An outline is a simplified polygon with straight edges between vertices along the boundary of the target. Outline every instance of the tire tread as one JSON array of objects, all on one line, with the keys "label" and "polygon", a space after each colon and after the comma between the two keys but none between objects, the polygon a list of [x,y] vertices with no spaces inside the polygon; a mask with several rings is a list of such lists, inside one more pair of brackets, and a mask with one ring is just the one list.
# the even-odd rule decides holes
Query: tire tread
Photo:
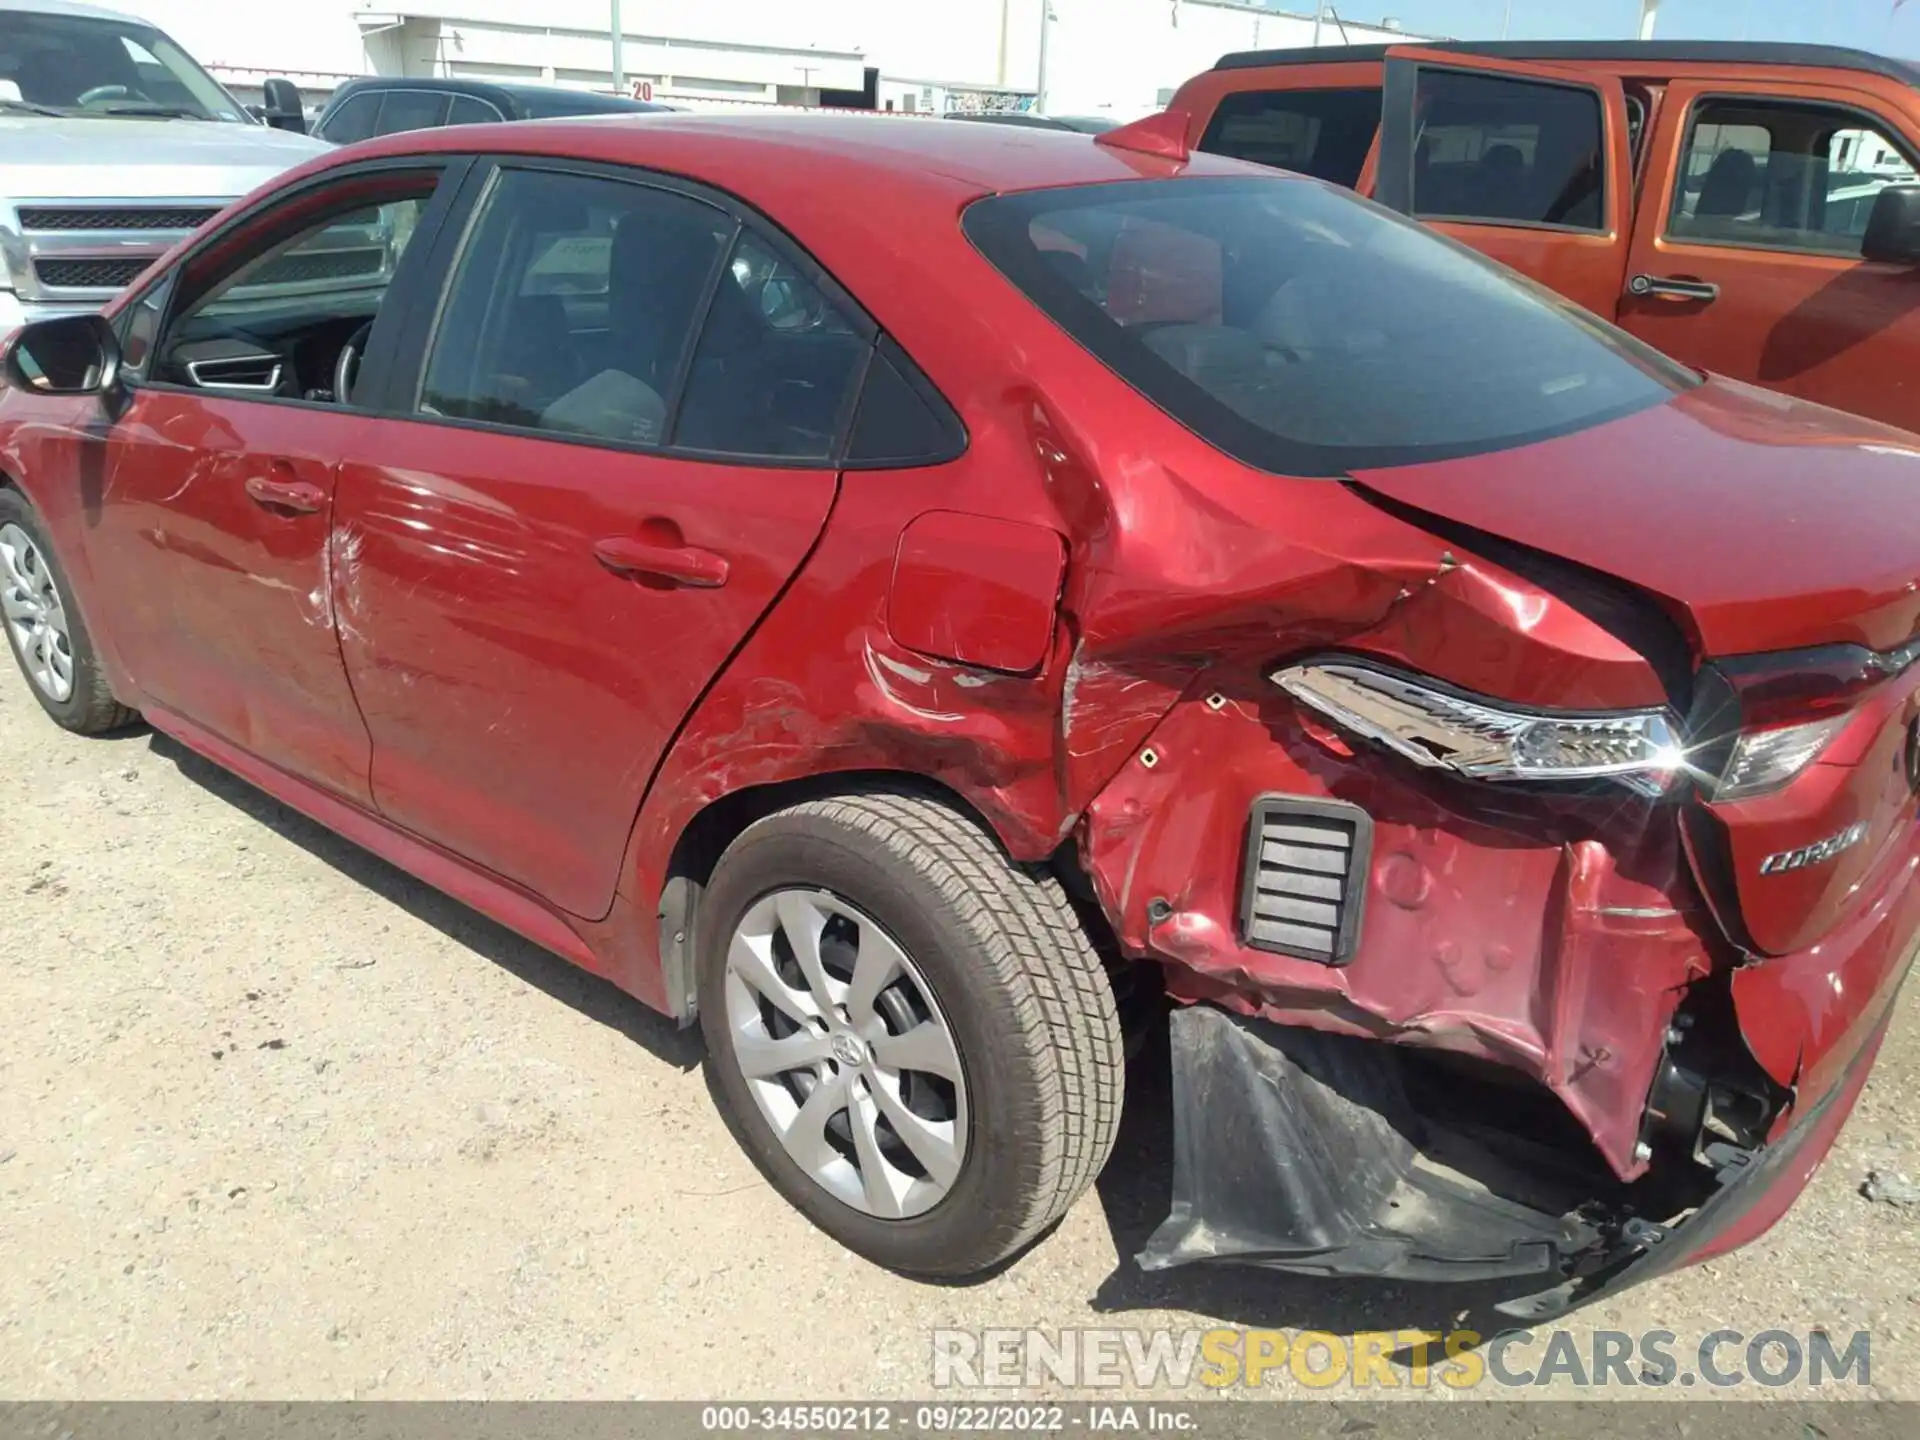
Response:
[{"label": "tire tread", "polygon": [[875,791],[811,801],[779,813],[784,816],[812,815],[829,824],[864,833],[936,888],[968,929],[981,939],[978,958],[1013,1004],[1020,1021],[1020,1040],[1042,1081],[1039,1168],[1026,1174],[1019,1202],[997,1247],[1003,1256],[1017,1251],[1064,1214],[1094,1181],[1113,1149],[1120,1122],[1124,1090],[1123,1041],[1113,993],[1103,964],[1058,879],[1038,868],[1014,865],[982,827],[947,804],[911,793]]}]

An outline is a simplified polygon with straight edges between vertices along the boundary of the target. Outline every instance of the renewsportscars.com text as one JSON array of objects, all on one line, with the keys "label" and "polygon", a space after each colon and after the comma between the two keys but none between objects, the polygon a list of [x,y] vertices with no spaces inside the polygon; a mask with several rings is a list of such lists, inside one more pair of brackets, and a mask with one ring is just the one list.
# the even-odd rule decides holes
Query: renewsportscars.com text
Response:
[{"label": "renewsportscars.com text", "polygon": [[1253,1388],[1290,1381],[1311,1388],[1397,1389],[1442,1386],[1457,1390],[1553,1386],[1724,1390],[1744,1386],[1868,1386],[1871,1382],[1871,1336],[1865,1330],[1842,1336],[1813,1331],[1720,1329],[1690,1338],[1662,1328],[1643,1332],[1515,1329],[1489,1334],[1473,1331],[1381,1331],[1342,1336],[1325,1332],[1227,1328],[1175,1330],[993,1328],[977,1330],[940,1329],[932,1333],[932,1381],[938,1389],[1068,1388],[1154,1390]]}]

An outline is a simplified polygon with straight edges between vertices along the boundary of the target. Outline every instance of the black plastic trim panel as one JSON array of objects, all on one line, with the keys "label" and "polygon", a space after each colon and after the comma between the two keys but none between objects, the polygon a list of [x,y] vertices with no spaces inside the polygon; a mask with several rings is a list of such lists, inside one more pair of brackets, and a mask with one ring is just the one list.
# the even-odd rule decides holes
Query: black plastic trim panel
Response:
[{"label": "black plastic trim panel", "polygon": [[[1359,941],[1369,880],[1373,832],[1372,816],[1358,806],[1343,801],[1269,793],[1258,797],[1251,808],[1245,842],[1240,907],[1241,940],[1249,947],[1339,967],[1350,961]],[[1257,881],[1262,871],[1265,826],[1291,817],[1345,826],[1349,834],[1345,872],[1338,877],[1343,883],[1339,900],[1302,896],[1303,902],[1335,904],[1338,911],[1331,950],[1285,943],[1271,938],[1255,938],[1256,906],[1260,892]]]}]

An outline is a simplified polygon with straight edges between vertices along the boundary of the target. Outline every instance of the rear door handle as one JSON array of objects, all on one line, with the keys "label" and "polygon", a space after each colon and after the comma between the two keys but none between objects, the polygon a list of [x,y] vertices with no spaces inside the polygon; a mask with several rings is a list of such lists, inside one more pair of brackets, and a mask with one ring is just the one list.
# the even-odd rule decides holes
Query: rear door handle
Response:
[{"label": "rear door handle", "polygon": [[325,507],[326,493],[319,485],[295,480],[279,480],[256,476],[245,480],[245,489],[250,498],[264,507],[298,513],[315,513]]},{"label": "rear door handle", "polygon": [[594,553],[603,565],[618,574],[650,576],[693,588],[717,588],[725,584],[729,573],[728,561],[716,553],[695,547],[654,544],[630,537],[612,537],[595,542]]},{"label": "rear door handle", "polygon": [[1715,283],[1687,279],[1638,274],[1629,279],[1628,291],[1635,296],[1710,303],[1718,298],[1721,288]]}]

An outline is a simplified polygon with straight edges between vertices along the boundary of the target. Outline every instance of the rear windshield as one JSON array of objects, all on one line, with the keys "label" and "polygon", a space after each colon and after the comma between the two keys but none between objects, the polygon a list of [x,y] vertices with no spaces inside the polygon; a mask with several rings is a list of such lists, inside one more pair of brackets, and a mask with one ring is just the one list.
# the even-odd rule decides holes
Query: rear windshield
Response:
[{"label": "rear windshield", "polygon": [[1491,451],[1565,434],[1660,403],[1698,378],[1618,330],[1459,245],[1327,184],[1284,177],[1130,182],[1010,194],[978,201],[964,214],[965,231],[979,250],[1045,312],[1122,377],[1207,441],[1252,465],[1292,475],[1329,475]]}]

